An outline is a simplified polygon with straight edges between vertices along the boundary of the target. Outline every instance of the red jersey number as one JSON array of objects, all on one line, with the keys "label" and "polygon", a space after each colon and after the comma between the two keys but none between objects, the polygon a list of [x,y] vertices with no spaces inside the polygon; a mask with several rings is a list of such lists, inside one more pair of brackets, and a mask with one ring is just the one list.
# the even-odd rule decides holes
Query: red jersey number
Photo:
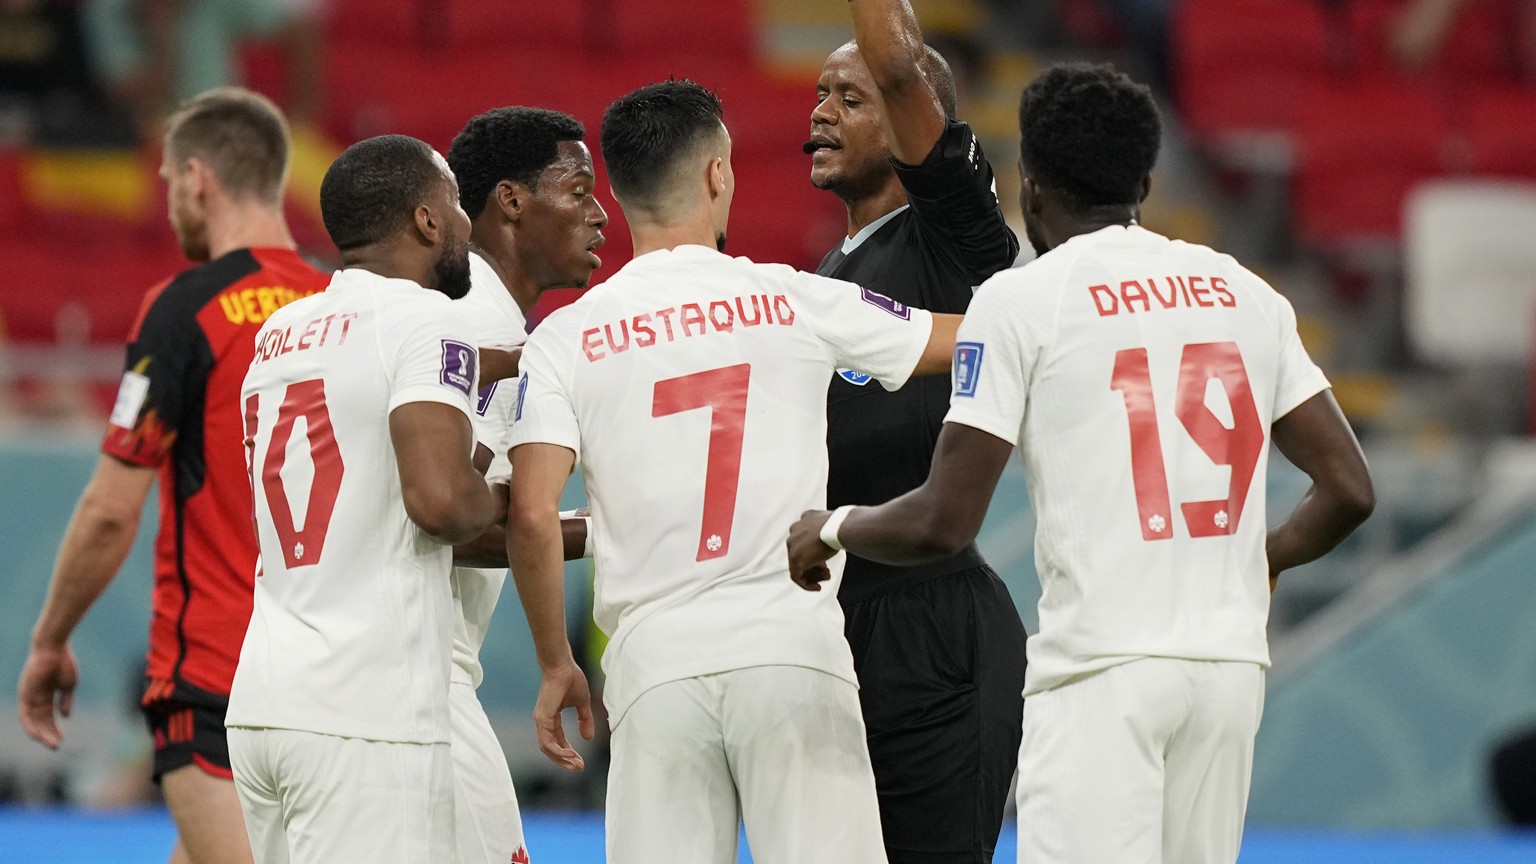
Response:
[{"label": "red jersey number", "polygon": [[[1236,532],[1253,477],[1264,449],[1265,435],[1238,346],[1233,342],[1187,344],[1183,349],[1174,410],[1188,435],[1214,464],[1231,468],[1227,498],[1181,503],[1181,510],[1191,537],[1227,536]],[[1124,349],[1117,352],[1110,389],[1121,392],[1129,420],[1133,480],[1142,535],[1149,542],[1173,537],[1170,496],[1158,426],[1146,348]],[[1204,401],[1209,380],[1220,381],[1231,409],[1234,424],[1228,429],[1211,411]]]},{"label": "red jersey number", "polygon": [[654,387],[653,419],[705,407],[711,409],[711,426],[706,463],[703,515],[696,561],[702,562],[722,557],[728,554],[738,490],[750,368],[750,364],[739,364],[657,382]]},{"label": "red jersey number", "polygon": [[[319,563],[344,473],[344,466],[327,406],[323,380],[314,379],[289,385],[279,410],[259,478],[288,570]],[[298,417],[305,418],[309,454],[314,467],[302,529],[296,525],[282,477],[289,443]],[[259,398],[253,395],[247,399],[245,410],[248,467],[254,489],[257,482],[254,446]]]}]

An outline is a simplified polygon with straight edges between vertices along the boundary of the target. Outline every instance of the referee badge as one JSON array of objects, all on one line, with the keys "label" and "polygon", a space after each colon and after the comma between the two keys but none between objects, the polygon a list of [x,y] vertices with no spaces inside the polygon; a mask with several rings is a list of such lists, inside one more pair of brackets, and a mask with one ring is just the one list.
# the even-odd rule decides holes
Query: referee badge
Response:
[{"label": "referee badge", "polygon": [[985,346],[977,342],[957,342],[955,350],[953,365],[954,397],[975,397]]}]

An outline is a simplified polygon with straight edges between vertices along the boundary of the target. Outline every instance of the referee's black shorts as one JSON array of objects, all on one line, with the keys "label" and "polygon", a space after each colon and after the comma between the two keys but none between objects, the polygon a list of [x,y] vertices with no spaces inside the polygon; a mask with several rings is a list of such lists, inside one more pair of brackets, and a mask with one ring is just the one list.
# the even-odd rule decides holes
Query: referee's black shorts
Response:
[{"label": "referee's black shorts", "polygon": [[1026,635],[1006,586],[989,566],[980,566],[845,604],[846,630],[860,684],[860,697],[878,793],[885,843],[890,864],[991,864],[1021,740]]}]

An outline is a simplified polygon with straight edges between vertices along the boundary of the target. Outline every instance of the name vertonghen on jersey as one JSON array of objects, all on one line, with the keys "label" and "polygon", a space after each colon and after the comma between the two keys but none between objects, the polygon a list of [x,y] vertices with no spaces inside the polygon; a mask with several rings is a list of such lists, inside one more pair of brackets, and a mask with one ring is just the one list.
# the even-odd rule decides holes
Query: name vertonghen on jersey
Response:
[{"label": "name vertonghen on jersey", "polygon": [[[712,332],[731,333],[738,327],[747,328],[762,325],[793,326],[795,319],[795,311],[786,295],[742,295],[728,300],[711,300],[708,304],[686,303],[628,317],[582,331],[581,339],[582,351],[590,363],[614,354],[622,353],[631,347],[644,348],[656,345],[664,334],[667,343]],[[656,321],[661,321],[662,332],[651,325]],[[675,329],[673,322],[674,314],[678,321]]]}]

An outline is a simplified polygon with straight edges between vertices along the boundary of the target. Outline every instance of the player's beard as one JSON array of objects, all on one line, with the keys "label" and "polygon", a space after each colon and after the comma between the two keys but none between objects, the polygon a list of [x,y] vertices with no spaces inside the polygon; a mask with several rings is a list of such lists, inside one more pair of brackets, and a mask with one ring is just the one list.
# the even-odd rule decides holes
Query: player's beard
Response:
[{"label": "player's beard", "polygon": [[716,241],[717,251],[724,252],[727,244],[727,235],[723,232],[718,232],[716,236]]},{"label": "player's beard", "polygon": [[190,261],[204,262],[209,260],[210,254],[207,225],[206,221],[200,221],[195,218],[177,201],[173,201],[171,205],[170,222],[184,256]]},{"label": "player's beard", "polygon": [[434,284],[429,287],[442,293],[455,301],[463,297],[470,291],[470,263],[467,245],[459,244],[456,237],[450,236],[432,270]]},{"label": "player's beard", "polygon": [[1029,218],[1027,209],[1025,209],[1026,216],[1024,220],[1026,237],[1034,250],[1037,257],[1045,255],[1051,249],[1042,238],[1036,225],[1036,220]]}]

